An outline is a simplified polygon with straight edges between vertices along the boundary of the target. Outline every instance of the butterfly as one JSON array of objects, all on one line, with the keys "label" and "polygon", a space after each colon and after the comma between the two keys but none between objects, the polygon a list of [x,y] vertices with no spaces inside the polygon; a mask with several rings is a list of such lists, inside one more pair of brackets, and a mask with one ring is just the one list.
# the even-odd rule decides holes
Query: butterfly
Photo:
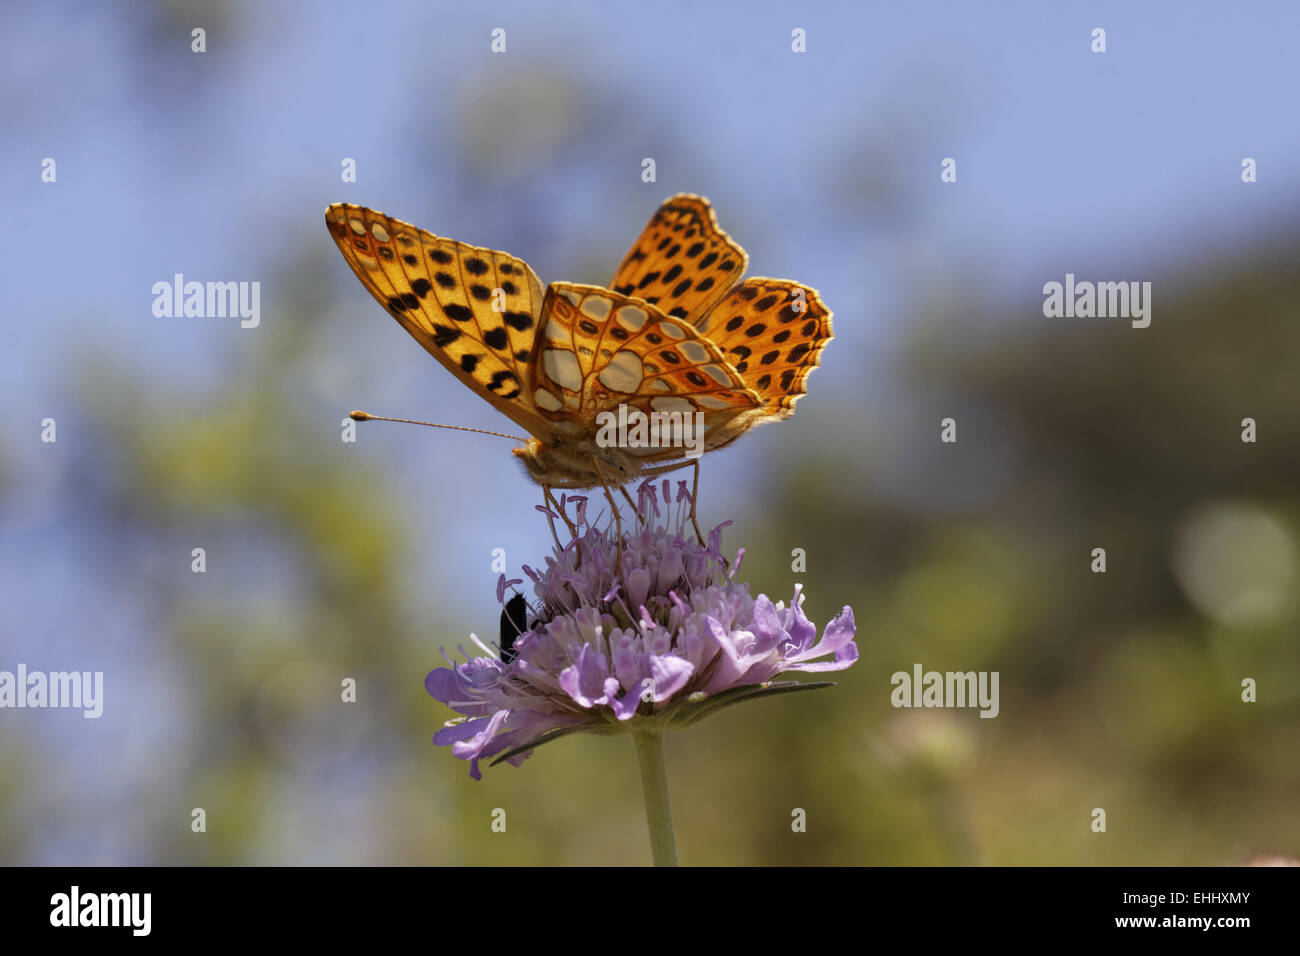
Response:
[{"label": "butterfly", "polygon": [[681,444],[600,441],[602,426],[619,408],[665,425],[673,415],[702,426],[701,452],[725,446],[758,424],[789,417],[832,334],[830,313],[814,289],[784,279],[742,278],[749,256],[720,228],[710,203],[699,195],[679,194],[660,205],[605,287],[558,281],[544,288],[529,264],[509,254],[443,238],[363,206],[339,203],[327,207],[326,223],[340,251],[361,282],[390,314],[455,377],[533,436],[514,451],[533,480],[547,488],[610,488],[683,465]]}]

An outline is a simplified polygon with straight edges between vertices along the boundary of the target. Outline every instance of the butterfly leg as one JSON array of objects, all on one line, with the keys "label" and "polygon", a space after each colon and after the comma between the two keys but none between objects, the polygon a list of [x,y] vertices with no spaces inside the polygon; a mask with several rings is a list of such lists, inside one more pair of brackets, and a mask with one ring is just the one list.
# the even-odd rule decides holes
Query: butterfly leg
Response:
[{"label": "butterfly leg", "polygon": [[[560,506],[549,486],[544,484],[543,487],[545,503],[549,510],[553,507],[555,513],[558,513],[566,525],[572,538],[576,539],[578,536],[578,528],[568,517]],[[554,535],[553,519],[551,522],[553,537]]]},{"label": "butterfly leg", "polygon": [[629,505],[633,514],[638,514],[638,510],[636,502],[632,498],[624,485],[618,485],[619,490]]},{"label": "butterfly leg", "polygon": [[548,491],[547,486],[543,485],[544,498],[543,507],[554,542],[557,549],[563,549],[554,525],[554,513],[550,504],[550,497]]},{"label": "butterfly leg", "polygon": [[616,552],[615,567],[615,576],[618,577],[621,573],[621,556],[623,548],[623,535],[619,510],[607,483],[599,461],[593,458],[593,462],[603,490],[611,509],[616,528],[615,548]]},{"label": "butterfly leg", "polygon": [[695,532],[697,536],[697,540],[701,546],[705,546],[705,540],[701,532],[697,519],[696,509],[698,497],[699,475],[700,473],[698,457],[691,460],[693,468],[693,484],[691,496],[690,518]]},{"label": "butterfly leg", "polygon": [[[701,547],[707,546],[697,521],[696,508],[698,497],[699,475],[699,458],[694,458],[691,462],[694,472],[691,499],[690,518]],[[729,571],[731,566],[729,561],[726,557],[722,556],[723,568]]]}]

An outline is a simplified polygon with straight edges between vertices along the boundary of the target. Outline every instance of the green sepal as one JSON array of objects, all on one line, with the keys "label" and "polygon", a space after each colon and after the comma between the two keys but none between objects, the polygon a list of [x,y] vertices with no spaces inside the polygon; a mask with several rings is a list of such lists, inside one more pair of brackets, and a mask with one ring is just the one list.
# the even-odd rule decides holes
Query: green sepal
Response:
[{"label": "green sepal", "polygon": [[576,733],[587,733],[599,735],[611,735],[623,732],[621,728],[598,724],[583,724],[578,726],[558,728],[547,732],[526,743],[512,748],[494,758],[488,766],[492,767],[512,757],[531,750],[566,736]]},{"label": "green sepal", "polygon": [[772,695],[819,689],[834,686],[834,682],[824,681],[805,682],[787,681],[783,682],[768,682],[761,684],[732,688],[694,703],[687,698],[675,704],[663,713],[656,715],[657,719],[665,720],[669,729],[682,729],[738,703]]}]

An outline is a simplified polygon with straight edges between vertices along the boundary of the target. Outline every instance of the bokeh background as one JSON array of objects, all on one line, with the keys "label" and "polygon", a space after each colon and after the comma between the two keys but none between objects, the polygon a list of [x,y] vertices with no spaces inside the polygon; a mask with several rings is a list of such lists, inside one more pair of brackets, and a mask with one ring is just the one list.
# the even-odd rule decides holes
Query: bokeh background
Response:
[{"label": "bokeh background", "polygon": [[[148,2],[7,4],[0,16],[5,348],[0,349],[0,669],[103,670],[106,712],[0,711],[0,861],[8,863],[613,864],[649,862],[634,755],[627,738],[570,737],[477,782],[431,735],[450,715],[421,685],[440,650],[497,631],[493,548],[511,565],[540,564],[550,540],[530,486],[499,439],[374,423],[344,444],[340,422],[351,408],[499,429],[507,422],[441,370],[369,297],[332,246],[321,215],[327,202],[354,201],[465,241],[513,251],[549,280],[604,282],[660,200],[680,190],[707,194],[758,274],[792,277],[821,290],[838,332],[796,415],[704,460],[701,515],[745,551],[747,578],[777,599],[802,581],[815,620],[854,606],[862,658],[831,690],[739,706],[666,742],[681,859],[696,864],[1216,864],[1300,850],[1300,608],[1300,269],[1299,9],[1292,3],[512,3]],[[1153,324],[1043,318],[1041,286],[1064,277],[1153,281]],[[1001,672],[1001,715],[891,709],[890,674],[924,668]],[[262,321],[153,317],[151,287],[179,272],[194,280],[260,281]],[[939,442],[940,419],[957,419],[957,444]],[[340,702],[340,679],[357,678],[358,703]],[[1240,702],[1242,678],[1258,680],[1258,703]],[[1108,572],[1090,572],[1092,548],[1107,548]],[[940,182],[942,158],[957,159],[958,182]],[[1108,52],[1090,52],[1092,28],[1106,28]],[[191,808],[207,810],[207,833],[191,833]],[[191,573],[192,548],[207,549],[207,573]],[[1106,834],[1090,831],[1092,808],[1108,811]],[[1258,421],[1258,442],[1241,442],[1242,418]],[[1241,182],[1242,158],[1257,160],[1258,182]],[[792,809],[807,810],[807,833],[791,833]],[[207,53],[191,52],[192,28],[206,29]],[[495,807],[507,809],[507,833],[490,832]],[[57,182],[40,182],[43,158],[57,160]],[[506,29],[507,53],[489,51],[495,27]],[[40,442],[45,417],[57,420],[57,443]],[[806,30],[807,53],[791,52],[792,29]],[[343,159],[356,159],[358,182],[341,182]],[[806,549],[807,572],[791,572],[792,549]]]}]

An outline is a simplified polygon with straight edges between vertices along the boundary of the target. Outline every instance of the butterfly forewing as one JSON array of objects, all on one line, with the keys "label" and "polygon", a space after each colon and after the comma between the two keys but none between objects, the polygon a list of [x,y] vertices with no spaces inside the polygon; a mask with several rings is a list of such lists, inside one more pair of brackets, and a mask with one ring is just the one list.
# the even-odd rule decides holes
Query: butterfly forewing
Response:
[{"label": "butterfly forewing", "polygon": [[708,200],[689,194],[679,194],[665,202],[657,211],[625,257],[610,284],[610,288],[620,293],[645,299],[668,315],[693,321],[708,311],[744,273],[748,256],[718,225]]},{"label": "butterfly forewing", "polygon": [[525,386],[527,364],[531,354],[543,300],[541,284],[532,269],[520,259],[507,254],[442,238],[363,206],[335,203],[326,210],[327,224],[338,247],[361,282],[415,339],[468,387],[535,435],[546,424],[539,419]]},{"label": "butterfly forewing", "polygon": [[784,418],[792,413],[796,400],[806,393],[806,378],[819,364],[821,353],[832,337],[831,314],[815,290],[787,280],[751,277],[729,291],[710,313],[696,323],[697,330],[717,346],[746,383],[760,397],[765,418]]}]

